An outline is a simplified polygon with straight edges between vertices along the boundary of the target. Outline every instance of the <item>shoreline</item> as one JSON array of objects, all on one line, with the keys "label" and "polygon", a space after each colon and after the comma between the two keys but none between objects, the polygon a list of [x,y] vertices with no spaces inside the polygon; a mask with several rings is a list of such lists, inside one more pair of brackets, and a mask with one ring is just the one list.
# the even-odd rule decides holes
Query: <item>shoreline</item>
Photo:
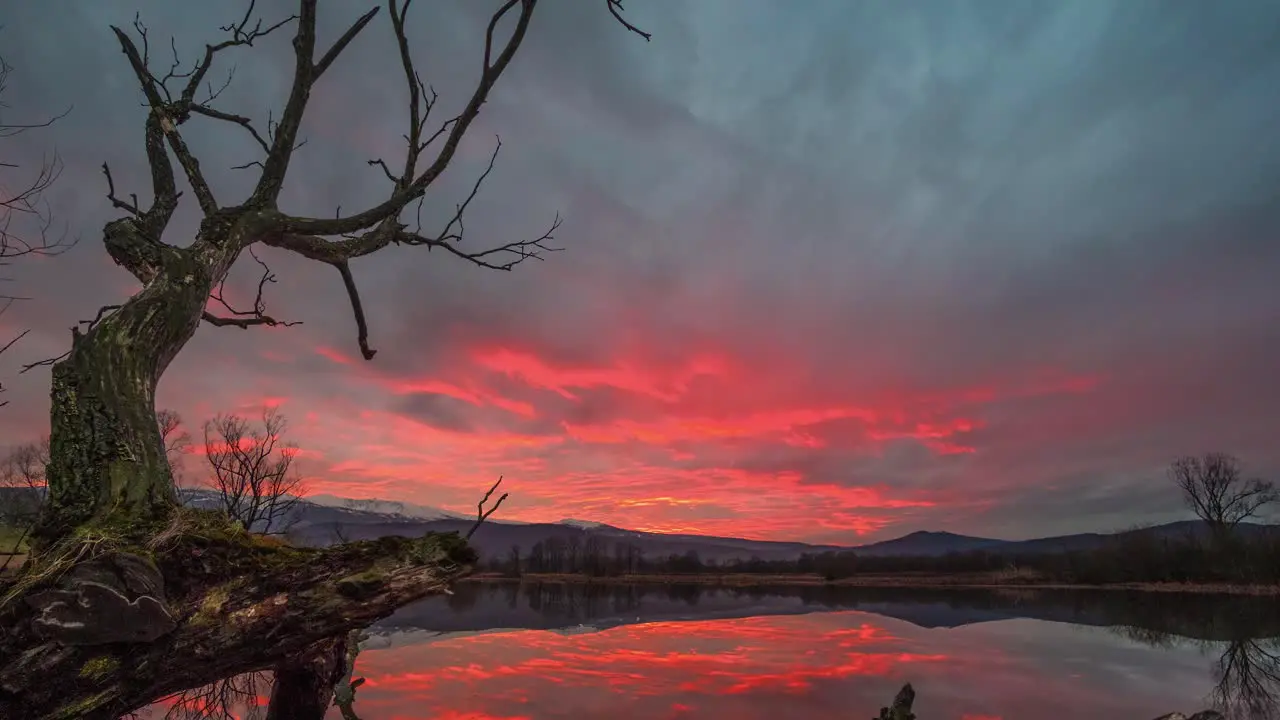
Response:
[{"label": "shoreline", "polygon": [[1163,582],[1101,584],[1071,583],[1041,579],[1020,578],[1008,579],[986,575],[905,574],[895,575],[871,575],[831,580],[815,575],[688,574],[637,574],[607,577],[594,577],[581,574],[557,573],[529,573],[515,578],[493,573],[477,573],[458,581],[478,583],[548,583],[617,586],[634,585],[699,585],[722,588],[798,587],[939,589],[1132,591],[1160,593],[1240,595],[1251,596],[1280,596],[1280,584],[1179,583]]}]

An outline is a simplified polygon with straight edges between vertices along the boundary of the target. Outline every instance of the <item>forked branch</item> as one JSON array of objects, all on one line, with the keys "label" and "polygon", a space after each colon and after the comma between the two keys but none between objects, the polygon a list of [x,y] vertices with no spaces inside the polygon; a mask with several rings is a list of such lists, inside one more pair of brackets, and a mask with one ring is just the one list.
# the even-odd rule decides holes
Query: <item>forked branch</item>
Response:
[{"label": "forked branch", "polygon": [[[522,239],[474,251],[463,250],[464,214],[494,166],[502,141],[498,140],[487,166],[439,233],[423,234],[421,220],[412,232],[398,219],[411,201],[421,201],[426,191],[452,162],[460,143],[524,39],[538,0],[504,0],[491,16],[486,26],[480,77],[461,113],[445,120],[429,135],[426,130],[438,96],[415,69],[405,20],[412,0],[387,0],[408,97],[405,161],[396,169],[383,158],[369,160],[393,185],[387,200],[358,214],[319,219],[280,214],[275,232],[260,240],[266,244],[287,249],[310,259],[331,264],[339,270],[356,318],[361,354],[368,360],[376,354],[367,344],[367,323],[349,265],[350,261],[396,244],[438,248],[485,269],[512,270],[518,263],[560,250],[550,244],[561,221],[558,215],[547,231],[532,239]],[[373,16],[373,10],[360,18],[317,66],[309,64],[314,38],[314,0],[303,0],[298,33],[294,42],[297,57],[293,90],[254,198],[264,203],[277,195],[288,161],[292,129],[301,118],[308,93],[318,75]],[[647,39],[651,36],[622,19],[619,0],[606,0],[609,12],[630,31]],[[421,155],[442,137],[444,141],[427,167],[419,169]],[[498,38],[498,25],[514,14],[513,26],[505,42]]]},{"label": "forked branch", "polygon": [[[155,121],[163,137],[184,171],[204,215],[212,215],[218,208],[218,204],[196,158],[187,145],[178,127],[188,120],[192,113],[242,125],[264,149],[266,143],[247,118],[217,110],[207,104],[221,92],[210,91],[210,99],[202,104],[195,97],[217,54],[230,48],[253,45],[255,41],[271,34],[298,17],[292,16],[264,28],[261,19],[250,27],[256,3],[252,0],[240,21],[220,28],[231,37],[219,43],[206,45],[203,57],[188,71],[180,72],[176,46],[170,41],[174,61],[165,76],[157,77],[150,68],[150,48],[148,30],[136,16],[133,26],[142,48],[122,28],[111,26],[133,70],[151,110],[148,123]],[[151,131],[149,126],[148,133],[149,146],[148,153],[154,178],[160,158],[150,148]],[[176,95],[169,83],[173,80],[186,80]],[[157,192],[157,200],[170,195]],[[167,156],[163,161],[168,166]]]},{"label": "forked branch", "polygon": [[508,493],[503,493],[493,505],[493,506],[486,511],[484,506],[491,496],[497,490],[504,476],[500,476],[493,486],[488,490],[478,504],[477,509],[477,519],[473,526],[472,526],[464,537],[469,540],[487,518],[491,516],[500,506],[503,501],[508,497]]},{"label": "forked branch", "polygon": [[240,310],[232,306],[225,298],[225,276],[210,296],[210,300],[222,306],[231,316],[219,316],[207,311],[202,314],[202,319],[212,325],[221,327],[230,326],[245,329],[252,326],[276,326],[287,327],[301,324],[301,321],[282,321],[266,314],[264,291],[267,284],[277,283],[276,277],[267,264],[250,247],[249,252],[252,258],[263,270],[258,282],[252,308],[248,310]]},{"label": "forked branch", "polygon": [[[58,179],[65,166],[57,152],[43,159],[38,168],[22,179],[13,178],[8,171],[21,169],[19,164],[0,160],[0,170],[4,171],[0,178],[0,267],[8,266],[10,259],[26,255],[55,255],[69,248],[75,242],[69,242],[65,235],[54,237],[49,232],[53,224],[52,213],[43,195]],[[12,123],[0,118],[0,140],[11,140],[31,130],[49,127],[69,113],[69,109],[39,122]],[[0,56],[0,96],[4,93],[13,68]],[[0,111],[7,106],[0,102]]]}]

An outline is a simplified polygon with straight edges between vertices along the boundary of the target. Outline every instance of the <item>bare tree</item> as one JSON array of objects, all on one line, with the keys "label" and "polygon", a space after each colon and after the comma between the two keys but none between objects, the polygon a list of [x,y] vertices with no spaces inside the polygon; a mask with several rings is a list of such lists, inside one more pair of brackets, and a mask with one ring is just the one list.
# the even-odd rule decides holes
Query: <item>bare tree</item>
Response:
[{"label": "bare tree", "polygon": [[[26,169],[7,159],[5,151],[10,145],[6,142],[0,144],[0,284],[14,279],[3,274],[16,258],[29,255],[55,255],[70,246],[65,235],[55,236],[50,233],[53,222],[52,214],[44,195],[61,173],[64,166],[56,153],[46,158],[38,168],[20,177]],[[0,56],[0,140],[9,141],[31,130],[50,126],[67,113],[34,123],[11,123],[5,116],[8,106],[3,100],[13,68]],[[4,315],[15,301],[28,299],[0,291],[0,316]],[[0,355],[8,350],[28,333],[23,331],[14,336],[0,342]],[[0,407],[7,405],[7,401],[0,401]]]},{"label": "bare tree", "polygon": [[1185,456],[1173,462],[1169,471],[1170,478],[1181,490],[1185,501],[1192,511],[1209,526],[1215,538],[1220,539],[1228,536],[1242,521],[1258,517],[1263,509],[1280,498],[1273,482],[1255,478],[1245,479],[1239,461],[1233,456],[1223,453],[1207,453],[1203,457]]},{"label": "bare tree", "polygon": [[226,515],[248,529],[265,534],[280,534],[286,532],[296,519],[297,504],[306,490],[303,481],[292,465],[298,448],[282,441],[287,427],[286,417],[273,408],[265,408],[262,414],[260,427],[256,427],[243,417],[233,414],[220,415],[206,422],[204,429],[205,453],[213,473],[211,481]]},{"label": "bare tree", "polygon": [[181,498],[183,492],[185,473],[185,456],[191,451],[192,441],[190,433],[186,430],[179,412],[169,409],[162,409],[156,412],[156,417],[160,432],[165,454],[169,462],[175,488]]},{"label": "bare tree", "polygon": [[14,533],[12,542],[0,547],[0,553],[5,556],[0,565],[0,574],[8,569],[15,556],[19,554],[38,516],[45,490],[45,467],[48,461],[49,441],[47,437],[40,441],[23,444],[13,449],[0,462],[0,525]]},{"label": "bare tree", "polygon": [[[379,14],[376,6],[358,17],[326,47],[317,45],[318,0],[296,0],[297,14],[275,21],[256,20],[253,5],[223,28],[226,39],[207,45],[192,66],[153,58],[149,29],[137,20],[131,29],[111,28],[148,108],[138,129],[151,183],[143,194],[116,187],[109,167],[103,166],[108,201],[121,215],[104,226],[103,241],[108,255],[141,282],[137,293],[72,329],[69,353],[52,361],[52,455],[48,468],[48,500],[31,538],[33,565],[41,568],[0,599],[7,632],[0,636],[0,716],[63,714],[70,701],[81,716],[117,715],[160,696],[308,654],[325,642],[429,594],[439,593],[475,564],[475,552],[459,536],[384,539],[317,549],[244,547],[204,526],[182,529],[176,494],[161,438],[152,423],[157,382],[202,324],[238,328],[282,324],[259,302],[239,313],[214,314],[215,294],[232,267],[256,245],[270,246],[335,269],[355,320],[356,344],[366,360],[375,357],[351,262],[394,247],[425,248],[485,269],[506,270],[551,252],[558,216],[547,231],[479,247],[464,241],[464,217],[493,166],[499,144],[472,188],[429,230],[412,211],[454,160],[462,141],[526,37],[539,0],[496,0],[475,57],[476,83],[456,114],[440,120],[435,94],[418,73],[407,29],[410,0],[387,0],[392,50],[407,94],[404,156],[398,161],[370,160],[391,183],[383,199],[359,211],[307,217],[280,205],[309,105],[340,56]],[[263,133],[252,118],[219,109],[212,74],[228,55],[265,42],[292,29],[293,79]],[[231,198],[211,180],[209,158],[198,159],[187,139],[194,124],[229,122],[253,140],[260,153],[240,167],[258,169],[246,195]],[[194,200],[202,217],[194,238],[165,238],[183,196]],[[141,603],[121,603],[139,584],[162,589]],[[622,19],[620,0],[605,0],[606,9],[631,32],[645,34]],[[145,546],[155,562],[137,563],[126,556]],[[110,541],[81,529],[111,528]],[[95,656],[60,649],[93,646]],[[85,674],[89,659],[108,671]],[[129,587],[114,567],[129,566]],[[107,628],[95,619],[109,615],[118,622]],[[58,592],[42,592],[42,584],[56,583]],[[334,12],[347,12],[346,3],[331,3]],[[3,689],[23,687],[20,698]],[[206,549],[222,541],[218,554]]]},{"label": "bare tree", "polygon": [[1243,720],[1272,720],[1280,716],[1280,639],[1250,638],[1228,642],[1214,669],[1216,681],[1211,696],[1214,707],[1228,718],[1239,718]]},{"label": "bare tree", "polygon": [[170,698],[171,702],[163,720],[261,720],[265,713],[257,701],[271,686],[271,677],[264,672],[256,671],[235,676],[180,693]]}]

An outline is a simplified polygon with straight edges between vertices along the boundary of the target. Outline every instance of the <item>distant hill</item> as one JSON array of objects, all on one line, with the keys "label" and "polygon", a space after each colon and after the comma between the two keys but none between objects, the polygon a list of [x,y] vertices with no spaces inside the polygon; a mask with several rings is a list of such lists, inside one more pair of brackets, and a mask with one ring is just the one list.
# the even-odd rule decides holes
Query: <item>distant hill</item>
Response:
[{"label": "distant hill", "polygon": [[[896,539],[857,546],[839,546],[682,534],[664,534],[629,530],[589,521],[568,519],[555,523],[522,523],[486,520],[471,540],[483,557],[505,556],[514,545],[527,552],[533,545],[555,536],[564,539],[597,535],[613,543],[628,542],[651,558],[696,552],[703,561],[760,560],[793,560],[801,554],[845,550],[869,557],[931,557],[982,550],[1021,554],[1041,554],[1095,549],[1112,540],[1136,533],[1170,537],[1206,533],[1206,526],[1198,521],[1181,521],[1153,527],[1110,534],[1089,533],[1016,541],[969,536],[946,532],[917,531]],[[370,539],[390,535],[412,536],[430,532],[468,532],[474,521],[470,518],[440,509],[393,501],[352,499],[321,495],[297,503],[298,519],[290,533],[295,542],[323,546],[346,540]],[[213,491],[184,491],[184,502],[197,507],[217,507],[218,499]],[[0,488],[0,507],[19,500],[26,489]],[[1242,524],[1239,531],[1246,533],[1278,532],[1276,525]]]},{"label": "distant hill", "polygon": [[[946,532],[917,531],[896,539],[857,546],[818,545],[796,542],[763,541],[738,538],[681,534],[663,534],[629,530],[589,521],[567,519],[556,523],[515,523],[487,520],[471,539],[483,557],[505,556],[513,545],[526,551],[536,543],[555,537],[598,535],[613,543],[628,541],[651,558],[695,551],[703,561],[747,560],[754,557],[764,560],[793,560],[803,553],[847,550],[867,557],[931,557],[982,550],[1022,554],[1041,554],[1095,549],[1112,540],[1132,534],[1153,534],[1157,536],[1181,536],[1206,533],[1203,522],[1185,521],[1111,534],[1088,533],[1018,541],[968,536]],[[454,531],[466,533],[474,520],[460,518],[417,521],[410,518],[349,511],[341,516],[329,516],[305,503],[301,518],[293,533],[299,541],[320,545],[336,542],[339,536],[352,540],[375,538],[384,535],[404,535]],[[1249,533],[1275,531],[1277,526],[1242,524],[1239,531]]]},{"label": "distant hill", "polygon": [[956,552],[968,552],[978,550],[991,550],[1019,544],[1015,542],[985,538],[965,536],[947,532],[917,531],[896,539],[852,547],[858,554],[879,557],[924,556],[938,556]]}]

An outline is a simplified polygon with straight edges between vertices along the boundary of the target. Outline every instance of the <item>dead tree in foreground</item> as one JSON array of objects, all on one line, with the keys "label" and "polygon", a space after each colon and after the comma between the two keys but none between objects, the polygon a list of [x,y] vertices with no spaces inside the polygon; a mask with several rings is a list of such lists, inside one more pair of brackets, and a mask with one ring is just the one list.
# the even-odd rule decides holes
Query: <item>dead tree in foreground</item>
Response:
[{"label": "dead tree in foreground", "polygon": [[[47,474],[48,502],[32,535],[30,559],[15,582],[0,591],[0,717],[112,718],[162,696],[251,670],[292,667],[343,634],[389,614],[398,607],[440,590],[469,570],[477,556],[457,534],[357,542],[321,549],[290,548],[246,534],[218,514],[179,509],[154,412],[156,382],[202,323],[243,328],[279,324],[259,303],[240,313],[216,315],[205,308],[234,263],[255,244],[269,245],[335,268],[352,305],[362,356],[374,357],[350,262],[395,245],[433,248],[483,267],[506,270],[549,249],[550,232],[473,252],[459,248],[463,216],[480,182],[434,234],[401,223],[402,210],[423,196],[454,158],[460,142],[525,38],[539,0],[498,0],[476,59],[480,77],[461,112],[430,129],[435,98],[415,71],[405,21],[409,0],[388,0],[388,14],[409,96],[406,155],[396,167],[375,159],[393,182],[386,200],[359,212],[329,218],[296,216],[278,206],[308,102],[340,55],[379,13],[376,7],[361,15],[328,48],[316,48],[317,0],[298,0],[297,15],[272,24],[253,20],[253,6],[187,71],[151,68],[146,27],[112,28],[149,108],[141,133],[151,180],[150,200],[115,187],[109,167],[103,166],[108,200],[122,215],[103,227],[106,252],[143,284],[136,294],[73,331],[69,354],[52,363],[51,456]],[[226,53],[292,29],[295,69],[289,95],[265,134],[249,118],[222,111],[197,98],[214,63]],[[262,149],[259,178],[246,198],[220,202],[184,136],[193,121],[228,122],[244,128]],[[180,198],[174,160],[204,216],[194,240],[186,247],[164,241],[165,232]],[[606,0],[607,9],[621,21],[619,0]],[[291,683],[302,678],[301,670],[281,676]]]}]

